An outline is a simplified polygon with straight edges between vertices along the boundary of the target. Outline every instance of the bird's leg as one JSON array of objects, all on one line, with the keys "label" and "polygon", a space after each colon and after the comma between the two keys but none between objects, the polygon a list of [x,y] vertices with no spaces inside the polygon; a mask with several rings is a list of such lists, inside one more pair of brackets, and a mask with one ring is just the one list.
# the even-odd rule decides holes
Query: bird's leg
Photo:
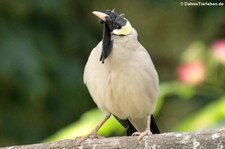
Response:
[{"label": "bird's leg", "polygon": [[147,116],[147,126],[145,131],[143,132],[135,132],[131,135],[134,136],[138,136],[137,140],[139,141],[145,136],[153,134],[152,133],[150,130],[150,128],[151,116],[149,113]]},{"label": "bird's leg", "polygon": [[98,131],[109,118],[110,118],[111,114],[106,115],[105,117],[96,127],[91,133],[85,136],[76,138],[77,139],[76,144],[78,145],[82,144],[80,143],[90,138],[93,139],[94,138],[98,138],[97,131],[98,133]]}]

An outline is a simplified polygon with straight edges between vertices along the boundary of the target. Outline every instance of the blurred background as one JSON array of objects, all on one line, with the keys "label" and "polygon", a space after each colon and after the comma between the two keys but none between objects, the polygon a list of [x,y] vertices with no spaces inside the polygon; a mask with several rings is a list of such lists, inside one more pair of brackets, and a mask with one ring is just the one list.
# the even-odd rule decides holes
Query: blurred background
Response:
[{"label": "blurred background", "polygon": [[[124,13],[139,34],[139,40],[150,53],[159,74],[161,91],[155,115],[157,123],[162,132],[179,131],[198,131],[204,129],[212,129],[225,127],[225,11],[224,6],[180,6],[180,2],[144,0],[143,1],[113,0],[104,1],[96,0],[89,1],[85,0],[37,0],[33,1],[27,0],[18,1],[8,0],[0,0],[0,146],[6,146],[18,144],[27,144],[71,138],[90,132],[105,115],[98,111],[83,82],[83,70],[89,54],[101,39],[103,26],[98,23],[98,19],[90,12],[94,10],[103,10],[116,8],[119,13]],[[124,135],[125,131],[112,117],[100,131],[101,135],[107,136]],[[219,3],[220,1],[210,1]]]}]

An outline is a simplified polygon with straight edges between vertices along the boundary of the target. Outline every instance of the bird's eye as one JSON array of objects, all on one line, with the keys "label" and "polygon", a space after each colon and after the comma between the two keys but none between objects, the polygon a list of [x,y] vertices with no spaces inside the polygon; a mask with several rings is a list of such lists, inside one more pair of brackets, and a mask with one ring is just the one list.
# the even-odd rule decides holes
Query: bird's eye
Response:
[{"label": "bird's eye", "polygon": [[116,27],[116,29],[120,29],[121,27],[121,25],[117,24]]}]

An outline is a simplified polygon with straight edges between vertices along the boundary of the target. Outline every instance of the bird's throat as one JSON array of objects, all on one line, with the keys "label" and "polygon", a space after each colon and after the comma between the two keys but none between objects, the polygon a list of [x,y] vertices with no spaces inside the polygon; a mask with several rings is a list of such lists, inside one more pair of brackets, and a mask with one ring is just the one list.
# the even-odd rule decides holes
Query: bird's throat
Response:
[{"label": "bird's throat", "polygon": [[113,41],[111,39],[111,32],[108,25],[105,23],[104,24],[103,32],[102,47],[102,51],[100,59],[101,62],[104,63],[104,61],[109,55],[112,49]]}]

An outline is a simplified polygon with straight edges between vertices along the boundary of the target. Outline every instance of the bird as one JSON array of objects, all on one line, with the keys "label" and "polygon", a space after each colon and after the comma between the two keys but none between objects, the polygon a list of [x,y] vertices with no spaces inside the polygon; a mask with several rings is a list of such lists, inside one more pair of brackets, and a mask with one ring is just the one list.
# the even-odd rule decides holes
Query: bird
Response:
[{"label": "bird", "polygon": [[159,93],[159,77],[151,58],[147,51],[138,40],[138,35],[136,30],[132,26],[130,22],[124,16],[124,14],[120,14],[112,10],[107,10],[103,11],[93,11],[92,13],[97,16],[103,26],[103,32],[102,39],[91,52],[84,69],[83,79],[92,98],[100,110],[105,113],[105,117],[96,127],[91,133],[83,137],[81,137],[77,140],[78,144],[89,138],[98,138],[97,132],[101,127],[110,117],[112,114],[127,130],[127,135],[138,136],[138,140],[140,140],[147,135],[160,133],[153,116]]}]

